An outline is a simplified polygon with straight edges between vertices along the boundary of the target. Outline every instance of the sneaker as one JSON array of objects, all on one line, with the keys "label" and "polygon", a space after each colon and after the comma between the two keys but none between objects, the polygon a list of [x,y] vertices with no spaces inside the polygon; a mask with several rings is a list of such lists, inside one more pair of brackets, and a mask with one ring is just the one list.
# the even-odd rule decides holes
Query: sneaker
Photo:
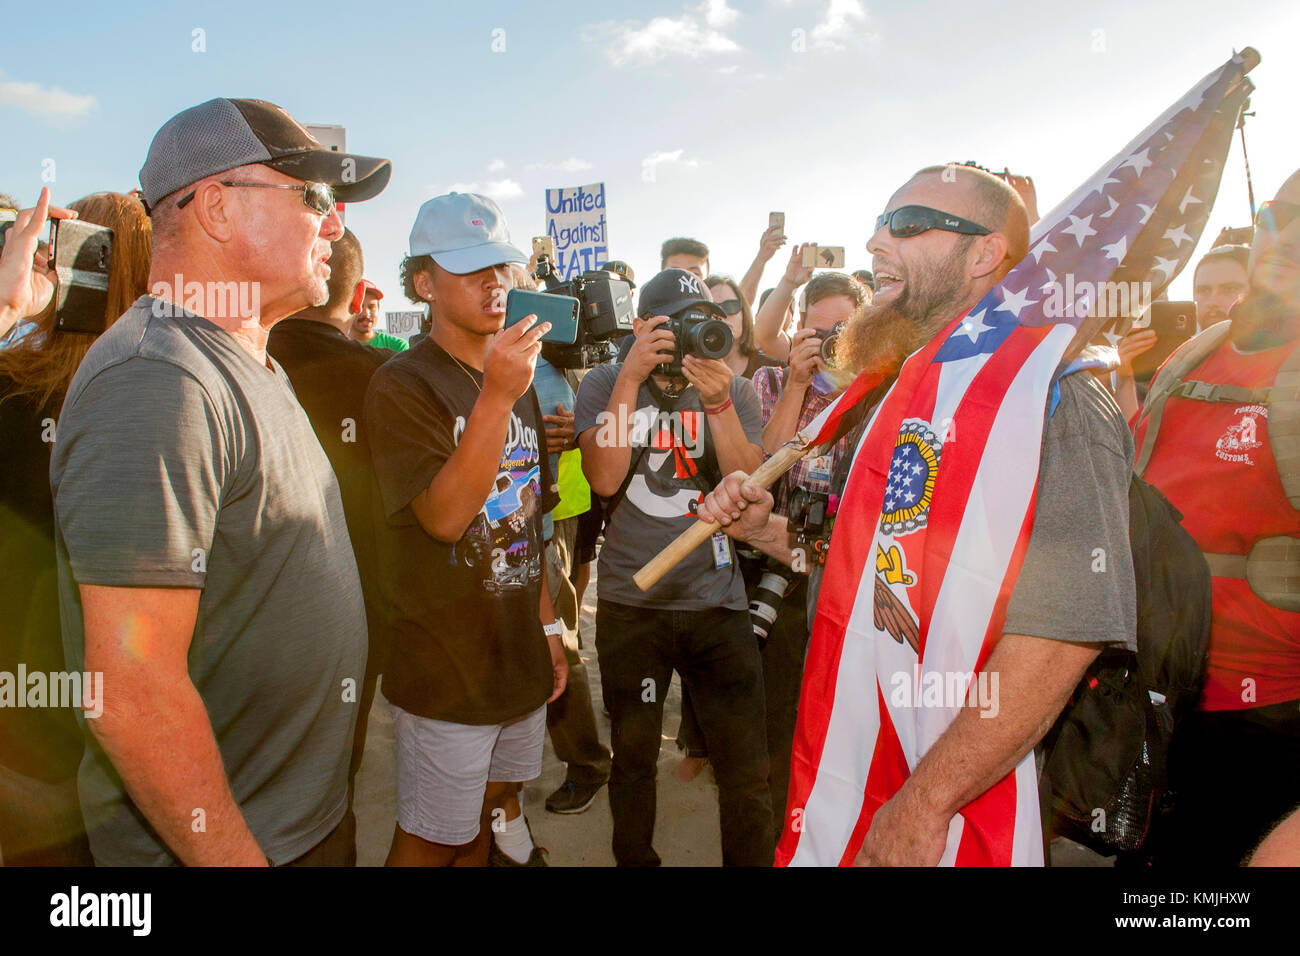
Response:
[{"label": "sneaker", "polygon": [[545,802],[545,809],[550,812],[564,814],[575,814],[582,813],[590,807],[599,791],[605,782],[594,784],[581,784],[571,780],[566,780],[563,785],[550,795]]},{"label": "sneaker", "polygon": [[[549,851],[544,848],[535,845],[526,863],[519,863],[499,849],[493,836],[490,845],[487,866],[492,867],[548,867],[545,857]],[[531,839],[531,828],[525,817],[525,823]]]}]

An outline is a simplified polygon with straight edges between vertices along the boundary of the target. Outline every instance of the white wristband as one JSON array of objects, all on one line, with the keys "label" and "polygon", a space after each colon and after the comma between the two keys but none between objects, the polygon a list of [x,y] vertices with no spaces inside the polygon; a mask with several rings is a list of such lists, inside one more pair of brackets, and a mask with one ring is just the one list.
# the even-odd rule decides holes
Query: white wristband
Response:
[{"label": "white wristband", "polygon": [[563,637],[563,627],[561,623],[557,621],[550,624],[545,624],[543,628],[545,634],[548,636]]}]

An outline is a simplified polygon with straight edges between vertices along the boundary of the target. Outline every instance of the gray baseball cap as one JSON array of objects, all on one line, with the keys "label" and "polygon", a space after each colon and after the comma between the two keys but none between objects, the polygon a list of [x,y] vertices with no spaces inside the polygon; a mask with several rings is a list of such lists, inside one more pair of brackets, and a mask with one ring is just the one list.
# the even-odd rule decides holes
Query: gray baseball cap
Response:
[{"label": "gray baseball cap", "polygon": [[322,145],[282,108],[262,100],[216,98],[180,112],[165,123],[154,137],[139,176],[146,208],[153,208],[163,197],[205,178],[245,164],[262,164],[299,179],[329,184],[338,202],[356,202],[374,197],[386,187],[391,174],[390,160],[331,151]]}]

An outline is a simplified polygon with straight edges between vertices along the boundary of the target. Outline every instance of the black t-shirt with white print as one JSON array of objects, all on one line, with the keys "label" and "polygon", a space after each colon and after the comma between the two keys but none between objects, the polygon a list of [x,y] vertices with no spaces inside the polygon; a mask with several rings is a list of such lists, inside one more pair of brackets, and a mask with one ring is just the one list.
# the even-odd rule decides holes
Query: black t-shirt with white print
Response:
[{"label": "black t-shirt with white print", "polygon": [[541,517],[558,502],[543,442],[545,434],[535,393],[531,387],[516,402],[493,490],[459,542],[446,545],[423,531],[409,504],[426,488],[454,452],[481,391],[482,373],[458,362],[430,338],[388,362],[375,373],[366,396],[365,423],[370,438],[376,483],[374,496],[381,588],[392,622],[392,652],[382,689],[390,702],[417,716],[472,725],[501,723],[528,714],[546,702],[552,689],[552,666],[538,611],[544,554]]}]

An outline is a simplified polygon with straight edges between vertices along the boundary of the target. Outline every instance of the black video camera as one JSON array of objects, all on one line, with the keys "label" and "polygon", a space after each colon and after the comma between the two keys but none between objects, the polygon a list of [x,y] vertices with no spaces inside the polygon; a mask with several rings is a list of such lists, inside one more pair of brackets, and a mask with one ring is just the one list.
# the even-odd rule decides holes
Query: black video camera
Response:
[{"label": "black video camera", "polygon": [[537,257],[535,277],[544,283],[546,293],[569,296],[579,300],[577,337],[572,345],[549,343],[543,344],[543,354],[547,361],[559,368],[586,368],[613,361],[617,355],[616,340],[632,332],[634,312],[631,284],[615,272],[604,270],[589,270],[568,281],[561,282],[548,255],[542,254]]},{"label": "black video camera", "polygon": [[[108,292],[113,250],[114,234],[112,228],[74,219],[50,219],[50,239],[48,245],[48,262],[53,273],[55,328],[66,332],[102,333],[108,326]],[[18,210],[0,208],[0,251],[4,248],[8,231],[16,222]]]},{"label": "black video camera", "polygon": [[656,366],[655,373],[671,377],[682,375],[682,361],[687,354],[703,359],[723,359],[731,352],[734,342],[734,337],[727,323],[712,316],[702,310],[691,307],[669,318],[668,322],[658,327],[670,330],[674,337],[674,353],[672,361]]}]

